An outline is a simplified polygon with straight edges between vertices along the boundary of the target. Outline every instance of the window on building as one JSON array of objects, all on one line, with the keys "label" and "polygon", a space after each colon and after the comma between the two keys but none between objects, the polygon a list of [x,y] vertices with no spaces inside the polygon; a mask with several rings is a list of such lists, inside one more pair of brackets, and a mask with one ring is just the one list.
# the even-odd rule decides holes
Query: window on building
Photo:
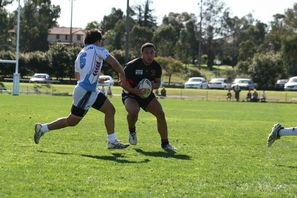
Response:
[{"label": "window on building", "polygon": [[65,40],[68,40],[68,35],[65,35]]},{"label": "window on building", "polygon": [[60,39],[60,35],[58,33],[56,36],[57,41],[58,40]]},{"label": "window on building", "polygon": [[81,35],[77,35],[77,41],[81,41]]}]

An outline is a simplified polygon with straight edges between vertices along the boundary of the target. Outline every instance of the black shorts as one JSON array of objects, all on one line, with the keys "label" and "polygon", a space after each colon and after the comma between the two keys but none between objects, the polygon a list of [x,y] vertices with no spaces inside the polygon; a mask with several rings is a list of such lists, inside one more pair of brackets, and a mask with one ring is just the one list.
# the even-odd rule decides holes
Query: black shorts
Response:
[{"label": "black shorts", "polygon": [[[100,110],[100,109],[103,105],[107,98],[103,93],[99,92],[95,101],[92,106],[95,109]],[[79,117],[84,117],[88,111],[88,109],[84,109],[83,107],[78,107],[74,105],[72,105],[71,110],[71,114],[72,114]],[[85,98],[84,98],[84,100],[89,100]],[[88,95],[90,96],[89,93]]]},{"label": "black shorts", "polygon": [[132,98],[136,100],[138,104],[142,109],[146,111],[146,109],[150,102],[155,98],[156,98],[154,93],[153,92],[146,98],[142,98],[138,96],[132,94],[128,94],[124,92],[122,94],[122,101],[125,106],[125,100],[128,98]]}]

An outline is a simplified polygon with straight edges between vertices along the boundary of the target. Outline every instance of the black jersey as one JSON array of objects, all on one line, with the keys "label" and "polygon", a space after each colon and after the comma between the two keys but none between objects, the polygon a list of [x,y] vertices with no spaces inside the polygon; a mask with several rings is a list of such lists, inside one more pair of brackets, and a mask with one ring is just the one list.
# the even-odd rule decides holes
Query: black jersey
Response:
[{"label": "black jersey", "polygon": [[137,86],[140,81],[145,78],[149,79],[151,81],[155,81],[155,79],[161,78],[162,72],[161,66],[154,60],[153,61],[150,65],[145,65],[143,62],[142,58],[136,58],[128,63],[124,69],[127,81],[133,88]]}]

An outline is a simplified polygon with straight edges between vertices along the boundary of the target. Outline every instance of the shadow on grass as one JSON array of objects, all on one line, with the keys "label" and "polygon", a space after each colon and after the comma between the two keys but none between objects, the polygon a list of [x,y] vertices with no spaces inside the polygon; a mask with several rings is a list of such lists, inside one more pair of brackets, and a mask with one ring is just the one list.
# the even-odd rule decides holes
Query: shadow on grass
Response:
[{"label": "shadow on grass", "polygon": [[163,151],[165,152],[159,151],[155,152],[145,151],[141,150],[143,149],[135,149],[135,151],[143,155],[148,156],[155,157],[172,158],[183,160],[191,160],[191,157],[187,155],[179,154],[173,152],[169,152]]},{"label": "shadow on grass", "polygon": [[66,153],[64,152],[53,152],[41,150],[38,150],[38,152],[42,153],[46,153],[62,155],[71,155],[85,157],[95,159],[102,160],[113,161],[119,163],[147,163],[151,160],[147,159],[145,159],[141,161],[137,161],[124,159],[122,159],[126,157],[122,154],[118,153],[110,153],[113,155],[109,156],[100,156],[85,154]]},{"label": "shadow on grass", "polygon": [[277,164],[274,166],[284,168],[294,169],[297,169],[297,166],[285,165]]}]

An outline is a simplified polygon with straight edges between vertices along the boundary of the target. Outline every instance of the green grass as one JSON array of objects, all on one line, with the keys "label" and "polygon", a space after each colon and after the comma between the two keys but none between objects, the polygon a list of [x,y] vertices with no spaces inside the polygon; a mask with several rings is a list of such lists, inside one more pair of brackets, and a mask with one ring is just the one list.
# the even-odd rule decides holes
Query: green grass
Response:
[{"label": "green grass", "polygon": [[[1,120],[0,137],[0,179],[0,197],[180,197],[295,197],[297,193],[297,164],[296,160],[297,144],[297,139],[292,137],[283,138],[275,143],[271,148],[266,148],[266,138],[273,124],[278,121],[287,126],[296,126],[296,108],[294,104],[271,103],[245,103],[166,99],[160,100],[166,113],[171,143],[178,148],[178,153],[174,154],[165,153],[160,147],[159,135],[156,131],[155,119],[149,114],[142,111],[137,125],[139,145],[131,146],[124,150],[115,150],[111,151],[106,148],[106,135],[103,125],[103,115],[91,109],[78,126],[51,132],[42,137],[39,145],[35,145],[33,141],[33,127],[35,122],[49,122],[61,116],[66,116],[69,112],[72,98],[64,96],[26,95],[14,96],[3,94],[0,97]],[[116,119],[116,129],[118,138],[127,143],[127,134],[126,113],[119,97],[112,97],[112,101],[117,110]]]}]

